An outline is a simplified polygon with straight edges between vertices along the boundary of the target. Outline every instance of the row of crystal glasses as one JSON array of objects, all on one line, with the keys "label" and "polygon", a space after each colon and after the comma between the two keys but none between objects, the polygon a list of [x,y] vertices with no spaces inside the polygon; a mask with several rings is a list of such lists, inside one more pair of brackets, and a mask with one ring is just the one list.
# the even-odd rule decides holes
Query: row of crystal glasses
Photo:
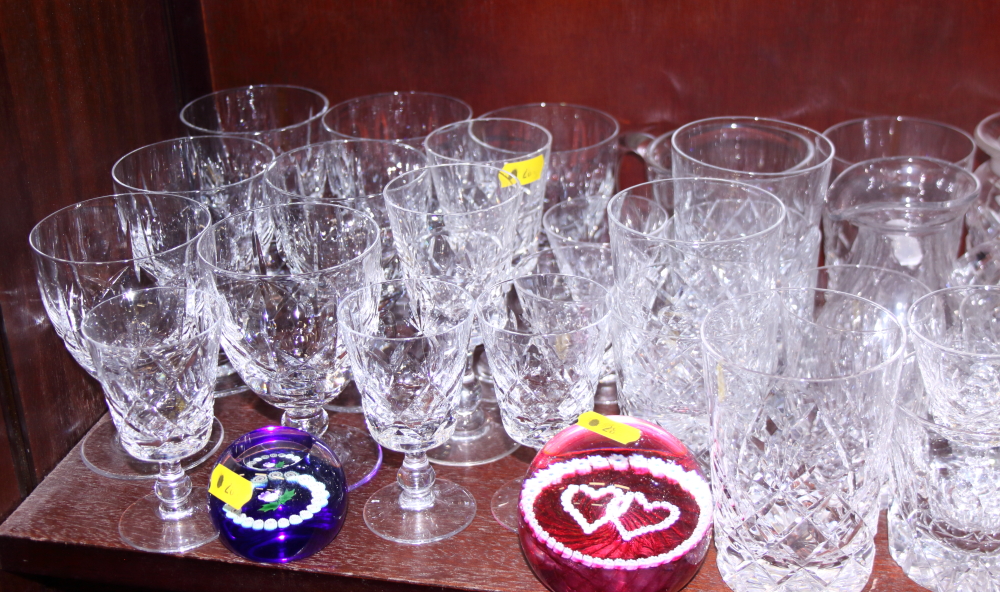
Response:
[{"label": "row of crystal glasses", "polygon": [[[476,421],[476,376],[494,381],[504,430],[520,443],[536,447],[590,406],[597,378],[611,373],[607,350],[608,319],[612,319],[619,391],[624,411],[656,420],[683,437],[712,469],[719,509],[716,536],[725,546],[722,574],[737,589],[757,589],[773,579],[860,589],[871,571],[873,516],[882,484],[896,380],[904,361],[898,294],[888,279],[894,273],[858,265],[813,271],[819,250],[819,224],[835,149],[828,138],[800,126],[755,118],[720,118],[695,122],[670,134],[669,178],[621,192],[607,207],[615,163],[593,155],[616,150],[617,125],[564,105],[542,105],[492,113],[496,118],[458,123],[438,135],[418,125],[413,136],[437,166],[421,168],[419,151],[411,150],[413,168],[395,155],[364,191],[365,176],[343,172],[369,144],[336,142],[291,150],[289,144],[267,142],[281,153],[261,194],[266,204],[281,192],[313,203],[237,213],[213,226],[214,238],[195,241],[212,283],[197,275],[190,285],[226,294],[222,339],[244,378],[265,367],[250,383],[260,395],[286,401],[286,420],[315,431],[327,428],[321,405],[348,380],[344,358],[350,356],[371,432],[383,445],[408,452],[398,484],[364,513],[370,527],[384,537],[405,542],[436,540],[465,528],[475,501],[448,484],[435,484],[425,451],[448,440],[462,421]],[[902,267],[908,277],[939,279],[957,250],[956,226],[979,186],[960,167],[919,155],[848,166],[831,188],[827,216],[828,260]],[[345,330],[323,388],[279,386],[328,361],[328,355],[282,369],[281,339],[266,335],[262,317],[286,328],[291,350],[317,348],[331,327],[351,315],[335,312],[340,293],[325,271],[340,266],[359,266],[353,285],[377,281],[384,268],[410,279],[363,288],[362,329]],[[460,335],[448,343],[448,372],[415,372],[425,384],[410,376],[421,363],[442,364],[439,335],[468,323],[470,345],[481,339],[494,368],[485,376]],[[124,222],[133,250],[139,242],[138,287],[161,277],[153,272],[158,246],[144,247],[136,231],[149,221]],[[190,155],[186,162],[199,180],[222,178],[225,166],[202,166]],[[372,109],[374,129],[399,124],[398,110]],[[891,293],[890,311],[863,299],[873,284]],[[562,145],[562,127],[595,140],[585,149]],[[307,123],[283,126],[315,139],[320,117],[309,109]],[[326,219],[316,213],[336,207],[320,203],[349,194],[354,201]],[[421,402],[398,425],[387,419],[412,397]],[[744,524],[748,514],[780,535],[769,540]],[[551,251],[532,256],[540,217]],[[509,119],[541,110],[549,115],[542,127]],[[803,470],[789,491],[783,462],[798,462]],[[447,518],[424,521],[439,494]],[[352,337],[388,340],[377,348],[351,346]],[[819,274],[827,279],[826,291],[800,287]],[[748,466],[766,472],[769,480],[746,481]],[[580,174],[552,174],[561,158]],[[225,198],[212,186],[210,208],[225,207]],[[391,106],[407,99],[405,92],[378,97]],[[608,295],[608,256],[619,288]],[[247,106],[216,97],[213,102],[238,112]],[[811,463],[837,450],[842,462]],[[521,129],[515,145],[501,145],[516,126]],[[391,231],[392,250],[378,243],[383,231]],[[915,194],[885,204],[901,187]],[[146,173],[140,189],[149,190],[156,173]],[[447,293],[447,311],[430,312]],[[428,275],[450,281],[432,289]],[[852,261],[852,253],[887,257]],[[798,442],[803,433],[812,435],[815,447]],[[750,296],[775,285],[792,287]],[[377,143],[386,154],[400,145]],[[478,331],[468,321],[478,308]],[[379,401],[386,391],[398,398]]]}]

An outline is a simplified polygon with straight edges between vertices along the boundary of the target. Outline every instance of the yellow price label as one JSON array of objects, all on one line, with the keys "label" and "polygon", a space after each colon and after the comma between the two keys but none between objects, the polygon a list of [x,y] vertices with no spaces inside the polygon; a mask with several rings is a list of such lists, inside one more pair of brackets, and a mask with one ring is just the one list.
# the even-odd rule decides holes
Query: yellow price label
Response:
[{"label": "yellow price label", "polygon": [[[522,185],[526,185],[535,181],[541,179],[544,166],[544,155],[540,154],[538,156],[522,161],[507,163],[502,167],[505,172],[509,173],[518,179]],[[512,184],[511,179],[506,175],[499,174],[500,187],[506,187]]]},{"label": "yellow price label", "polygon": [[638,440],[641,436],[640,430],[634,427],[618,422],[616,422],[598,413],[592,411],[588,411],[580,415],[578,419],[577,425],[615,441],[621,444],[629,444]]},{"label": "yellow price label", "polygon": [[229,505],[238,510],[245,504],[251,500],[253,493],[253,486],[251,482],[228,468],[220,464],[212,471],[209,493]]}]

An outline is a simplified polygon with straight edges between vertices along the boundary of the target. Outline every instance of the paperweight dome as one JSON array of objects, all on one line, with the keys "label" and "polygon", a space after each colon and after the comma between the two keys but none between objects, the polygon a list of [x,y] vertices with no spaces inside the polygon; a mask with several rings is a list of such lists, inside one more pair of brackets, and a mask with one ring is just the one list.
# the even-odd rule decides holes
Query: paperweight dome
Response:
[{"label": "paperweight dome", "polygon": [[[210,514],[220,533],[220,541],[233,552],[254,562],[283,563],[310,556],[326,546],[339,532],[346,516],[348,501],[345,475],[335,454],[320,440],[303,431],[288,427],[268,426],[243,435],[227,448],[213,468],[209,499]],[[239,508],[232,504],[234,498],[244,503]]]},{"label": "paperweight dome", "polygon": [[[519,539],[527,561],[543,585],[556,592],[672,592],[683,587],[699,569],[707,553],[711,537],[712,503],[710,486],[693,457],[680,441],[658,426],[636,418],[589,413],[581,416],[581,425],[570,426],[551,439],[537,455],[524,482],[519,501]],[[605,430],[615,433],[620,442],[599,433]]]}]

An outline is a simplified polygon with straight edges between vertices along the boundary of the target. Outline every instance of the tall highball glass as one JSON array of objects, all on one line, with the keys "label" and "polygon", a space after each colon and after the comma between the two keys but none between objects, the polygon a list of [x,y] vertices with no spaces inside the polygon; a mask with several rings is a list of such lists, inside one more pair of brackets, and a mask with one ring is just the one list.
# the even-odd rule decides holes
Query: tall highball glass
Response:
[{"label": "tall highball glass", "polygon": [[[774,287],[778,273],[780,247],[786,209],[780,200],[762,189],[736,182],[701,178],[677,178],[644,183],[617,194],[609,206],[611,245],[617,287],[612,320],[613,344],[618,370],[618,399],[623,412],[659,424],[685,444],[707,473],[709,464],[709,404],[704,395],[700,324],[710,309],[733,296]],[[688,205],[670,217],[653,200],[657,195],[684,201]],[[641,227],[651,228],[654,232],[640,232]],[[636,207],[641,200],[646,202],[644,207]]]},{"label": "tall highball glass", "polygon": [[[806,269],[818,266],[821,237],[820,226],[834,154],[833,144],[818,132],[800,125],[777,120],[751,117],[717,117],[694,122],[677,129],[672,136],[672,172],[674,177],[709,177],[746,183],[774,193],[787,207],[785,232],[781,250],[781,271],[779,282]],[[679,209],[685,205],[681,203],[673,206]]]},{"label": "tall highball glass", "polygon": [[[535,274],[495,283],[484,290],[477,300],[477,313],[487,354],[491,360],[497,398],[505,430],[518,443],[538,450],[557,433],[575,422],[580,414],[593,409],[596,387],[603,370],[603,359],[609,336],[607,320],[610,308],[609,290],[597,282],[576,276],[557,274]],[[504,485],[494,496],[492,502],[493,515],[503,525],[512,530],[517,530],[517,503],[522,481],[517,480]]]},{"label": "tall highball glass", "polygon": [[[99,302],[116,295],[155,286],[196,287],[212,279],[198,262],[195,243],[211,224],[211,214],[205,206],[184,197],[166,194],[124,194],[94,198],[63,208],[41,220],[29,234],[36,276],[43,303],[54,328],[75,360],[92,376],[97,376],[91,353],[81,332],[81,323],[85,313]],[[84,462],[92,470],[106,477],[132,479],[154,478],[159,470],[156,464],[141,461],[126,453],[121,445],[113,422],[102,421],[84,439],[81,449]],[[212,437],[204,450],[194,453],[185,463],[189,469],[210,457],[222,442],[223,427],[216,421]]]},{"label": "tall highball glass", "polygon": [[[892,312],[865,299],[840,292],[810,288],[787,288],[757,292],[725,301],[708,313],[702,326],[705,383],[712,414],[712,465],[717,563],[725,583],[736,591],[860,591],[868,583],[875,556],[874,538],[878,524],[880,487],[885,482],[899,375],[906,348],[905,328]],[[825,308],[853,311],[852,315],[823,315]]]},{"label": "tall highball glass", "polygon": [[219,135],[252,139],[264,143],[278,154],[322,140],[321,121],[329,106],[329,100],[317,91],[301,87],[285,85],[252,85],[222,90],[203,96],[188,103],[180,112],[180,119],[192,135]]},{"label": "tall highball glass", "polygon": [[140,550],[177,554],[214,540],[219,535],[208,513],[207,489],[193,486],[180,461],[204,447],[212,432],[214,399],[213,394],[219,344],[220,315],[214,294],[189,287],[158,287],[125,292],[102,302],[86,313],[81,326],[97,376],[100,381],[123,446],[133,457],[160,466],[153,493],[132,504],[119,520],[119,533],[125,542]]},{"label": "tall highball glass", "polygon": [[337,424],[330,426],[324,405],[339,394],[348,381],[346,351],[338,329],[337,305],[340,298],[358,285],[381,280],[379,231],[374,219],[361,212],[338,205],[314,203],[294,203],[255,209],[228,217],[212,226],[198,243],[198,253],[214,277],[223,306],[222,340],[232,363],[248,386],[266,402],[282,410],[281,425],[297,428],[324,439],[342,462],[349,490],[370,481],[381,464],[381,450],[363,430]]},{"label": "tall highball glass", "polygon": [[899,156],[928,157],[947,161],[972,171],[976,147],[972,136],[959,128],[940,122],[917,118],[900,116],[873,116],[841,122],[822,132],[834,145],[835,151],[831,181],[850,166],[869,159]]},{"label": "tall highball glass", "polygon": [[[451,164],[433,166],[401,175],[385,186],[384,197],[393,231],[393,239],[406,277],[434,276],[457,284],[476,296],[489,284],[507,276],[517,241],[516,226],[523,191],[516,177],[498,168],[480,164]],[[459,422],[452,438],[444,445],[427,453],[431,462],[467,466],[492,462],[510,454],[518,444],[509,438],[496,418],[479,405],[481,394],[473,372],[472,349],[482,341],[474,327],[467,363],[462,399],[457,411]]]},{"label": "tall highball glass", "polygon": [[453,482],[437,479],[425,453],[449,440],[458,420],[455,412],[461,398],[463,372],[473,323],[474,299],[467,291],[449,282],[423,277],[367,285],[346,296],[339,305],[342,333],[355,379],[361,391],[366,422],[373,437],[386,448],[406,453],[395,482],[377,491],[364,505],[364,520],[371,530],[385,539],[406,544],[424,544],[449,538],[468,526],[476,514],[476,503],[470,492]]}]

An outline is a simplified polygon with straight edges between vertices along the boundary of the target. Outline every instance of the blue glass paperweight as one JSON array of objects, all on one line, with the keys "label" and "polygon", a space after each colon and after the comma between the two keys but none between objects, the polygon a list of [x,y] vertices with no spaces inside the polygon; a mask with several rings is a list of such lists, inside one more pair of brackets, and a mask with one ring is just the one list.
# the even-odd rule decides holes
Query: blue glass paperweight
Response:
[{"label": "blue glass paperweight", "polygon": [[209,498],[210,514],[220,533],[220,540],[233,552],[252,561],[272,563],[283,563],[308,557],[326,546],[339,532],[345,519],[348,505],[346,480],[339,459],[322,441],[301,430],[269,425],[243,435],[227,448],[214,467]]}]

